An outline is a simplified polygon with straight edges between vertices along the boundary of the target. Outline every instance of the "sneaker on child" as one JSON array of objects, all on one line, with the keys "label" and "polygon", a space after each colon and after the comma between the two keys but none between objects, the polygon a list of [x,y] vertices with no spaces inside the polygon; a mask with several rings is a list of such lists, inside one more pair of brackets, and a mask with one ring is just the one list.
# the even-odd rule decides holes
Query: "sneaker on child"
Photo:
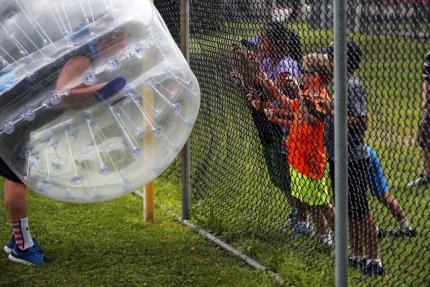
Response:
[{"label": "sneaker on child", "polygon": [[354,267],[364,268],[366,264],[368,258],[365,256],[355,256],[351,255],[350,257],[349,255],[349,264],[350,266],[356,268]]},{"label": "sneaker on child", "polygon": [[421,174],[418,178],[408,183],[407,187],[419,187],[428,185],[430,182],[430,176],[422,175]]},{"label": "sneaker on child", "polygon": [[377,276],[384,276],[385,274],[385,269],[383,264],[381,260],[377,260],[373,259],[374,260],[367,260],[365,267],[363,269],[363,274],[366,276],[372,277]]},{"label": "sneaker on child", "polygon": [[297,237],[306,236],[310,236],[314,235],[315,232],[313,227],[311,223],[308,221],[302,221],[304,222],[299,222],[294,226],[293,231],[293,236],[297,238]]},{"label": "sneaker on child", "polygon": [[44,252],[41,246],[34,242],[33,246],[23,250],[20,249],[15,245],[8,257],[11,261],[27,265],[37,265],[41,264],[45,262],[45,259]]},{"label": "sneaker on child", "polygon": [[16,246],[14,237],[12,234],[12,236],[5,246],[4,247],[4,251],[8,254],[10,254],[15,247]]},{"label": "sneaker on child", "polygon": [[332,237],[332,233],[330,232],[327,234],[321,235],[321,242],[325,245],[329,246],[333,246],[334,242]]}]

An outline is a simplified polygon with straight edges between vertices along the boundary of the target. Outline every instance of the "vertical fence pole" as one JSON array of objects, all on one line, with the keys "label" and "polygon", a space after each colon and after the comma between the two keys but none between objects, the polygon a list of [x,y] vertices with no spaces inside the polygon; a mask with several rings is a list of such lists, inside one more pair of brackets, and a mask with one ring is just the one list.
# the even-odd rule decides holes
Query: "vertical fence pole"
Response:
[{"label": "vertical fence pole", "polygon": [[[182,219],[188,220],[190,217],[190,145],[189,140],[185,145],[182,151]],[[190,27],[190,5],[189,0],[180,0],[180,47],[183,54],[188,63],[189,61]]]},{"label": "vertical fence pole", "polygon": [[144,189],[144,218],[146,222],[150,222],[154,220],[155,199],[154,188],[154,182],[150,182],[152,183],[147,184]]},{"label": "vertical fence pole", "polygon": [[[146,222],[150,222],[154,220],[155,201],[154,186],[154,182],[150,182],[152,183],[147,184],[143,190],[144,198],[143,197],[144,205],[144,219]],[[144,106],[145,113],[152,119],[154,116],[154,112],[152,108],[154,100],[154,92],[148,90],[144,91],[145,97],[147,100]],[[153,146],[153,136],[151,131],[144,136],[144,149],[150,150]],[[152,4],[155,1],[151,0]]]},{"label": "vertical fence pole", "polygon": [[347,5],[346,0],[334,0],[334,43],[335,65],[335,133],[335,192],[336,214],[335,222],[336,262],[336,287],[343,287],[348,285],[348,238],[347,191],[348,189],[347,172],[347,80],[346,45],[346,10]]}]

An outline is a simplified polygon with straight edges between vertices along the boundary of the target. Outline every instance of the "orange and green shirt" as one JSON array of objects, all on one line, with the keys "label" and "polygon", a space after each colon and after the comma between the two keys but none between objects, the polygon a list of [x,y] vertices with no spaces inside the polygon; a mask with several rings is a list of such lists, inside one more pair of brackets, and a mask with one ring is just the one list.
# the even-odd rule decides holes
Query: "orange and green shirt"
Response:
[{"label": "orange and green shirt", "polygon": [[[296,100],[291,104],[294,111],[294,120],[291,127],[289,136],[287,140],[288,152],[288,159],[290,166],[300,173],[312,179],[319,179],[323,177],[327,158],[324,143],[324,121],[317,121],[312,124],[308,123],[304,119],[303,111],[300,109],[298,101]],[[312,96],[317,103],[317,110],[321,109],[318,105],[318,100],[324,98],[331,98],[325,87],[321,84],[321,80],[318,77],[313,80],[311,84],[306,86],[303,95],[306,96]]]}]

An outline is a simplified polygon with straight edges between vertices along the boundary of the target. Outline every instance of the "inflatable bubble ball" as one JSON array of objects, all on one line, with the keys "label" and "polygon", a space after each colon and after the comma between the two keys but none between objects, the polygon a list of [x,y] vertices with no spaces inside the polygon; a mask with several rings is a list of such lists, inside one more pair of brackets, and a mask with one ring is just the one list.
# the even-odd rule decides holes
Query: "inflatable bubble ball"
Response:
[{"label": "inflatable bubble ball", "polygon": [[59,200],[71,202],[96,202],[115,198],[134,191],[153,180],[165,170],[178,154],[187,140],[197,117],[200,103],[200,93],[198,83],[154,6],[147,0],[10,0],[1,2],[0,15],[0,156],[20,179],[38,193]]}]

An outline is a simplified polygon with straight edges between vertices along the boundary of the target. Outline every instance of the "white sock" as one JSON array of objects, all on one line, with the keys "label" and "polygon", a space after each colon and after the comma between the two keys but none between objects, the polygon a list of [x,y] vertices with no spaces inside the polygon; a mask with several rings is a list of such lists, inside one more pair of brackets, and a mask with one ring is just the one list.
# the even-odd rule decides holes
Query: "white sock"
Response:
[{"label": "white sock", "polygon": [[33,246],[34,244],[29,228],[28,218],[23,218],[21,219],[12,221],[12,228],[16,244],[19,249],[24,250]]},{"label": "white sock", "polygon": [[333,243],[333,241],[332,236],[330,231],[329,233],[322,235],[321,234],[321,238],[323,242],[324,243],[325,243],[329,245],[332,245]]}]

